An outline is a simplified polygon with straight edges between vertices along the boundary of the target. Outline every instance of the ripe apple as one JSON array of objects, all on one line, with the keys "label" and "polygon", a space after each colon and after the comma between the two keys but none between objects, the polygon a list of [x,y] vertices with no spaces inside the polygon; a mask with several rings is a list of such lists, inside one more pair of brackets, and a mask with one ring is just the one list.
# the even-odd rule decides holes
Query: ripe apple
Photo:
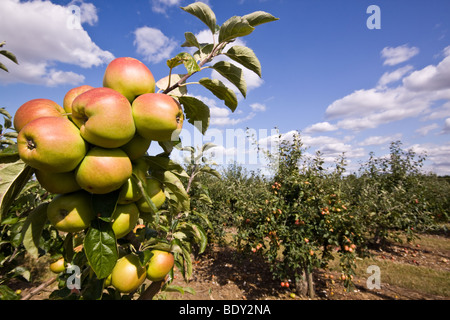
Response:
[{"label": "ripe apple", "polygon": [[94,88],[83,93],[76,97],[72,103],[72,120],[80,129],[81,136],[91,144],[105,148],[116,148],[122,146],[131,140],[135,134],[135,126],[129,101],[121,94],[109,88]]},{"label": "ripe apple", "polygon": [[152,140],[144,138],[138,134],[134,134],[136,135],[127,143],[120,148],[124,150],[132,161],[140,158],[145,155],[145,154],[149,148]]},{"label": "ripe apple", "polygon": [[54,173],[67,172],[74,170],[84,157],[87,151],[88,146],[84,139],[82,138],[78,129],[71,121],[63,117],[43,117],[32,121],[22,128],[17,138],[19,156],[25,163],[34,168],[40,170]]},{"label": "ripe apple", "polygon": [[111,285],[116,288],[119,292],[124,293],[130,293],[138,289],[141,284],[145,281],[146,277],[146,268],[142,266],[137,255],[132,254],[128,254],[117,260],[116,264],[113,269],[111,275]]},{"label": "ripe apple", "polygon": [[[63,102],[63,107],[66,113],[71,114],[72,112],[72,103],[75,98],[81,94],[89,90],[95,88],[89,85],[83,85],[71,89],[68,91],[64,97]],[[69,118],[71,118],[71,115],[69,115]]]},{"label": "ripe apple", "polygon": [[95,217],[95,213],[92,207],[91,196],[90,194],[82,190],[73,193],[57,195],[49,204],[47,210],[47,216],[50,222],[57,230],[65,232],[78,232],[87,228]]},{"label": "ripe apple", "polygon": [[140,61],[134,58],[128,57],[119,57],[109,63],[105,71],[103,79],[103,86],[113,89],[125,96],[131,104],[137,96],[147,93],[151,93],[155,92],[155,80],[153,75],[149,68]]},{"label": "ripe apple", "polygon": [[[145,190],[152,201],[158,210],[162,206],[166,199],[161,183],[157,180],[150,177],[146,179],[146,183]],[[144,197],[141,197],[136,203],[140,211],[149,213],[152,212],[147,202]]]},{"label": "ripe apple", "polygon": [[15,114],[13,122],[15,130],[18,132],[28,123],[35,119],[43,117],[61,117],[66,118],[64,109],[54,101],[47,99],[34,99],[24,103],[24,104],[19,107]]},{"label": "ripe apple", "polygon": [[154,281],[162,281],[165,277],[174,266],[174,257],[172,253],[164,251],[158,250],[152,250],[153,256],[151,256],[150,260],[147,266],[147,279]]},{"label": "ripe apple", "polygon": [[76,170],[75,175],[77,183],[86,191],[97,194],[105,194],[118,189],[132,176],[132,163],[124,151],[118,148],[108,149],[97,147],[95,147],[88,151],[86,155]]},{"label": "ripe apple", "polygon": [[132,104],[132,112],[138,134],[145,138],[156,141],[168,141],[177,139],[183,125],[183,111],[179,103],[173,98],[168,95],[160,93],[148,93],[140,96],[135,99]]},{"label": "ripe apple", "polygon": [[39,170],[35,170],[35,175],[40,185],[50,193],[61,194],[74,192],[80,190],[81,188],[76,181],[75,177],[75,173],[74,171],[59,173],[52,173],[44,171]]},{"label": "ripe apple", "polygon": [[62,272],[65,271],[65,261],[63,257],[59,257],[61,258],[54,260],[56,261],[51,262],[49,267],[52,272],[57,274]]},{"label": "ripe apple", "polygon": [[117,203],[120,204],[126,204],[135,202],[139,200],[142,196],[141,190],[139,188],[137,184],[134,180],[133,178],[129,178],[121,188]]},{"label": "ripe apple", "polygon": [[113,218],[112,228],[115,234],[116,239],[120,239],[129,233],[135,226],[139,217],[139,211],[137,207],[133,202],[132,203],[122,205],[118,204],[115,210],[111,217]]}]

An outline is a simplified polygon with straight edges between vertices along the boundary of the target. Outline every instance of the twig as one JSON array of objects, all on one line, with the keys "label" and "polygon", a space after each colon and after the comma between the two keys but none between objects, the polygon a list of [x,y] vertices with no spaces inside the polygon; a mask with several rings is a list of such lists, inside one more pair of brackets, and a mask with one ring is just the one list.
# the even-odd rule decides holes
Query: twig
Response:
[{"label": "twig", "polygon": [[162,281],[155,281],[142,293],[138,299],[139,300],[152,300],[155,295],[159,292],[164,282],[164,280],[160,280]]},{"label": "twig", "polygon": [[50,285],[57,280],[58,277],[56,276],[46,281],[37,287],[31,290],[28,294],[21,298],[21,300],[29,300],[30,298],[38,293],[45,288]]}]

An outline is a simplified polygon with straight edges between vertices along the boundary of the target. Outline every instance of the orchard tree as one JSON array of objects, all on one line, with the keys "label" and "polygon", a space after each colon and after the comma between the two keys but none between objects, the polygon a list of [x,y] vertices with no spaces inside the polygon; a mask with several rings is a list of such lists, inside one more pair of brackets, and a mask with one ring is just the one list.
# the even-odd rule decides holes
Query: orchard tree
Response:
[{"label": "orchard tree", "polygon": [[[68,90],[62,107],[45,99],[30,101],[19,108],[14,117],[16,132],[3,137],[18,139],[12,148],[2,148],[0,220],[12,229],[16,229],[15,249],[22,248],[34,257],[48,256],[56,261],[48,267],[57,274],[58,289],[49,296],[54,299],[133,299],[151,299],[162,290],[175,290],[185,292],[184,288],[172,285],[174,266],[180,271],[187,282],[192,273],[191,255],[206,250],[207,234],[203,226],[211,226],[206,216],[192,209],[189,191],[195,184],[198,172],[216,174],[208,167],[194,162],[189,173],[170,158],[173,148],[183,148],[179,135],[185,120],[204,134],[209,127],[210,109],[204,102],[188,94],[187,85],[197,84],[219,99],[234,113],[239,103],[234,90],[217,79],[203,77],[196,81],[186,81],[206,68],[215,70],[246,96],[246,87],[242,66],[261,76],[261,64],[253,51],[248,47],[232,44],[237,38],[250,35],[258,25],[278,20],[269,13],[258,11],[242,16],[234,16],[219,25],[211,8],[202,2],[195,2],[181,9],[201,20],[209,29],[213,37],[212,43],[199,43],[193,33],[186,32],[183,47],[195,48],[195,53],[182,52],[167,61],[168,75],[156,81],[150,69],[137,59],[126,57],[116,58],[105,69],[102,88],[94,88],[88,84]],[[19,210],[15,203],[30,191],[30,184],[42,186],[39,190],[45,194],[28,206],[29,210]],[[147,154],[150,143],[158,143],[163,149],[162,153],[154,155]],[[222,55],[228,60],[215,60]],[[184,71],[178,72],[179,66],[184,66]],[[108,112],[101,106],[106,104]]]}]

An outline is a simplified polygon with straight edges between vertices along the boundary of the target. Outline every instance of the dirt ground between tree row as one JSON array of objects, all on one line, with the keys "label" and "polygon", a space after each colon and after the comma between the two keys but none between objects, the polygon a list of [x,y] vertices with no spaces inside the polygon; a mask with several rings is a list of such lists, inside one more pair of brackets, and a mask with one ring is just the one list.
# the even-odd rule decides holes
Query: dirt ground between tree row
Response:
[{"label": "dirt ground between tree row", "polygon": [[[268,264],[258,255],[247,255],[237,254],[233,247],[227,246],[223,247],[215,245],[211,245],[206,252],[193,261],[193,272],[190,280],[187,284],[178,270],[175,271],[175,278],[172,284],[193,289],[194,293],[162,292],[157,295],[156,299],[175,300],[277,300],[310,299],[296,295],[293,299],[290,294],[295,291],[292,287],[288,288],[281,287],[279,279],[273,279]],[[350,293],[344,290],[343,282],[339,279],[340,271],[316,270],[314,274],[316,300],[450,300],[449,296],[433,295],[394,285],[381,281],[381,288],[371,290],[367,288],[366,282],[368,275],[354,278],[356,289]],[[371,251],[375,260],[422,266],[432,269],[450,272],[450,251],[443,248],[433,248],[411,244],[394,244],[382,250]],[[22,289],[22,298],[54,275],[48,274],[38,283],[14,282],[9,285],[14,289]],[[49,295],[56,287],[56,282],[45,286],[29,299],[38,300],[47,299]],[[436,236],[426,236],[430,237],[438,237],[440,241],[450,241],[448,237]],[[446,288],[448,293],[450,288]]]},{"label": "dirt ground between tree row", "polygon": [[[290,294],[295,291],[291,288],[284,288],[280,286],[280,280],[272,278],[268,264],[263,261],[261,257],[256,255],[252,257],[239,255],[230,247],[213,246],[207,253],[202,255],[194,263],[192,280],[188,283],[184,282],[180,273],[176,272],[173,284],[191,288],[195,291],[195,294],[185,293],[162,293],[159,298],[168,299],[201,300],[276,300],[309,299],[296,295],[293,299]],[[367,277],[355,277],[354,282],[356,287],[353,292],[346,292],[343,285],[343,281],[339,280],[340,272],[334,271],[317,270],[314,274],[316,299],[347,300],[449,300],[448,296],[432,295],[382,282],[379,289],[369,290],[366,285]],[[395,244],[382,251],[371,251],[375,260],[389,260],[396,263],[423,266],[433,269],[450,272],[450,251],[431,249],[412,244]],[[450,241],[448,238],[442,237],[442,241]]]}]

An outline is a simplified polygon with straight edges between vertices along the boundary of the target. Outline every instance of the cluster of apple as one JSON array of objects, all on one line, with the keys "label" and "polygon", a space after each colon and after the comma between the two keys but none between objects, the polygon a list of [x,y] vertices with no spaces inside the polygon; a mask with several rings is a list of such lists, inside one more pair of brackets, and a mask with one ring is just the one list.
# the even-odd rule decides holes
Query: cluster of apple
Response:
[{"label": "cluster of apple", "polygon": [[18,134],[17,140],[19,155],[23,162],[35,169],[35,176],[44,189],[56,195],[48,206],[47,214],[50,222],[57,230],[64,232],[78,232],[87,228],[95,217],[91,202],[92,194],[106,194],[121,189],[115,212],[112,216],[112,226],[117,238],[121,238],[133,230],[141,212],[152,212],[132,177],[133,172],[144,177],[144,188],[157,208],[161,207],[165,200],[164,192],[160,183],[149,175],[142,158],[150,147],[151,141],[168,141],[181,130],[183,123],[183,111],[179,103],[167,94],[155,93],[155,81],[150,69],[137,59],[122,56],[110,62],[106,68],[103,79],[103,87],[95,87],[84,85],[69,90],[64,97],[63,107],[50,99],[33,99],[19,107],[14,117],[14,126]]}]

